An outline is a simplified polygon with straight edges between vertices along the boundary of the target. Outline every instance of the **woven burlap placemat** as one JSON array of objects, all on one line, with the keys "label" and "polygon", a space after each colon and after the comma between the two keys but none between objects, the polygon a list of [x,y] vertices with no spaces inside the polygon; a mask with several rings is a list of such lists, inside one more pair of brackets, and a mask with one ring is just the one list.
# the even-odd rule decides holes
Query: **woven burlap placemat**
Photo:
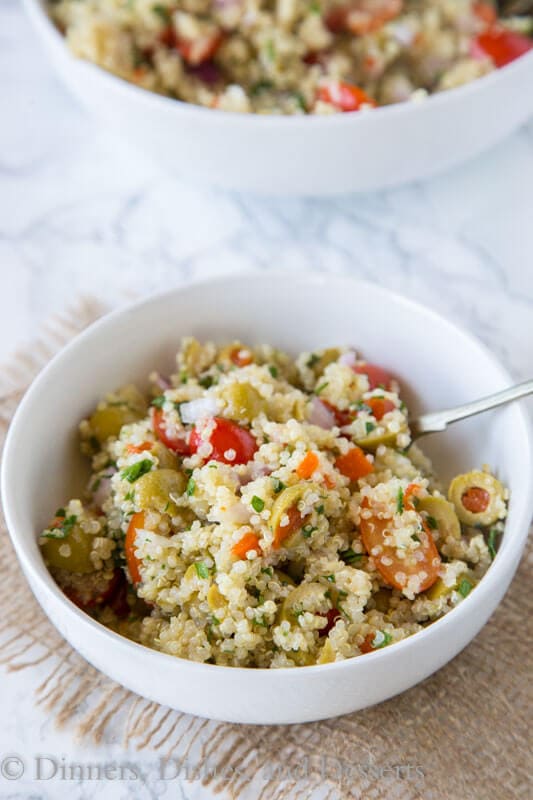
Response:
[{"label": "woven burlap placemat", "polygon": [[[188,764],[188,778],[197,779],[224,796],[264,800],[320,798],[353,798],[397,800],[502,800],[530,797],[532,760],[530,728],[533,695],[531,677],[533,597],[531,590],[531,543],[508,593],[494,616],[471,645],[442,670],[413,689],[381,705],[337,719],[303,725],[264,727],[232,725],[191,717],[136,696],[87,664],[60,636],[35,601],[20,570],[3,522],[0,543],[0,661],[9,672],[26,670],[28,686],[33,689],[36,705],[59,725],[70,726],[75,736],[101,742],[122,740],[125,747],[146,751],[146,755]],[[51,320],[39,340],[19,353],[0,373],[0,425],[2,441],[17,405],[34,376],[61,346],[105,311],[100,303],[84,298],[72,310]]]}]

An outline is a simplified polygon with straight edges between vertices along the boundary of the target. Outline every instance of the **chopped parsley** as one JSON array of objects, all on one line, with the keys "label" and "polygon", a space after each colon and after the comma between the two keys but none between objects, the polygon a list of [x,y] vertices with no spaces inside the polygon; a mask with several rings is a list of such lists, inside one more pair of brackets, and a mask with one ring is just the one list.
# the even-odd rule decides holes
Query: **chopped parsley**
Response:
[{"label": "chopped parsley", "polygon": [[195,493],[196,484],[195,480],[191,477],[190,477],[187,484],[186,491],[187,496],[191,496]]},{"label": "chopped parsley", "polygon": [[270,577],[274,576],[273,575],[273,568],[271,567],[261,568],[261,573],[268,575]]},{"label": "chopped parsley", "polygon": [[397,513],[399,514],[403,514],[404,510],[404,491],[402,487],[398,490],[397,499],[397,504],[396,502],[397,509]]},{"label": "chopped parsley", "polygon": [[434,517],[430,516],[426,516],[426,522],[428,526],[431,530],[435,530],[438,529],[438,525],[437,521]]},{"label": "chopped parsley", "polygon": [[337,582],[335,581],[335,577],[333,574],[329,574],[331,575],[324,576],[329,582],[333,583]]},{"label": "chopped parsley", "polygon": [[51,528],[45,529],[41,535],[43,538],[56,539],[64,539],[68,537],[77,521],[77,515],[72,515],[65,517],[65,509],[60,509],[57,511],[62,511],[62,514],[56,514],[58,524]]},{"label": "chopped parsley", "polygon": [[279,478],[276,477],[272,478],[274,493],[278,494],[285,488],[286,488],[284,483],[279,479]]},{"label": "chopped parsley", "polygon": [[134,500],[134,492],[135,491],[131,490],[125,495],[124,499],[127,501],[133,502]]},{"label": "chopped parsley", "polygon": [[293,92],[293,96],[298,106],[302,111],[306,112],[307,110],[305,99],[302,93],[295,91],[297,92]]},{"label": "chopped parsley", "polygon": [[188,373],[184,370],[183,369],[180,373],[180,381],[182,384],[186,384],[188,380]]},{"label": "chopped parsley", "polygon": [[199,578],[205,579],[209,578],[209,569],[204,562],[200,561],[201,562],[195,562],[194,566],[197,574]]},{"label": "chopped parsley", "polygon": [[254,510],[258,513],[260,513],[264,508],[265,504],[263,499],[255,495],[254,495],[251,500],[251,504]]},{"label": "chopped parsley", "polygon": [[151,405],[159,409],[161,409],[162,408],[164,404],[166,399],[164,395],[159,395],[152,399]]},{"label": "chopped parsley", "polygon": [[487,544],[491,560],[494,560],[496,553],[496,539],[498,535],[498,530],[493,528],[489,531],[488,540]]},{"label": "chopped parsley", "polygon": [[473,586],[470,580],[465,577],[460,583],[458,587],[458,592],[463,596],[461,597],[466,598],[471,591]]},{"label": "chopped parsley", "polygon": [[320,357],[317,355],[313,353],[310,357],[306,363],[306,367],[312,368],[320,361]]},{"label": "chopped parsley", "polygon": [[323,504],[322,504],[316,507],[317,514],[323,514],[325,510],[325,509]]},{"label": "chopped parsley", "polygon": [[206,375],[204,376],[198,380],[199,385],[206,389],[208,389],[214,384],[214,380],[212,376],[210,375]]},{"label": "chopped parsley", "polygon": [[302,529],[302,534],[304,538],[310,538],[313,532],[317,531],[317,527],[309,524],[305,525]]},{"label": "chopped parsley", "polygon": [[157,4],[157,5],[152,6],[152,11],[161,18],[161,19],[165,24],[169,24],[171,19],[169,11],[167,8],[161,5]]},{"label": "chopped parsley", "polygon": [[154,462],[150,459],[143,459],[138,461],[122,470],[121,475],[122,478],[127,480],[129,483],[133,483],[145,474],[151,471]]},{"label": "chopped parsley", "polygon": [[366,433],[369,434],[373,431],[375,430],[376,426],[374,423],[367,421],[365,424]]},{"label": "chopped parsley", "polygon": [[416,534],[412,534],[411,539],[416,542],[420,543],[421,541],[418,535],[415,533]]},{"label": "chopped parsley", "polygon": [[379,630],[381,631],[377,631],[372,642],[372,650],[380,649],[388,645],[392,641],[392,637],[389,633]]},{"label": "chopped parsley", "polygon": [[351,548],[347,549],[339,552],[339,557],[345,564],[350,565],[357,563],[363,558],[363,553],[357,553]]},{"label": "chopped parsley", "polygon": [[278,369],[277,367],[273,365],[269,365],[268,368],[269,371],[272,378],[276,379],[278,376]]},{"label": "chopped parsley", "polygon": [[322,12],[321,4],[316,0],[312,0],[309,6],[309,12],[317,14],[321,14]]},{"label": "chopped parsley", "polygon": [[315,391],[315,395],[317,395],[317,396],[323,392],[327,387],[329,384],[329,382],[323,382]]},{"label": "chopped parsley", "polygon": [[272,82],[268,80],[260,80],[253,84],[250,90],[251,96],[254,97],[262,93],[262,92],[273,88]]},{"label": "chopped parsley", "polygon": [[265,49],[267,57],[269,61],[274,61],[276,57],[276,52],[275,48],[274,43],[272,40],[268,40]]}]

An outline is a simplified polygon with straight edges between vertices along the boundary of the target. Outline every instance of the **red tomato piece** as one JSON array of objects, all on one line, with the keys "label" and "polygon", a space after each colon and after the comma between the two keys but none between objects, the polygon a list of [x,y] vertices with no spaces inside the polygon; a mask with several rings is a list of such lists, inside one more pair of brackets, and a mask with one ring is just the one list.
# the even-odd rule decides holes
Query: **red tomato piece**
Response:
[{"label": "red tomato piece", "polygon": [[319,630],[319,637],[327,636],[336,624],[337,620],[341,618],[341,615],[337,608],[332,608],[325,614],[319,614],[325,618],[325,623],[323,627]]},{"label": "red tomato piece", "polygon": [[80,609],[85,610],[102,605],[110,599],[118,589],[122,575],[121,570],[117,568],[113,573],[107,584],[94,590],[94,593],[89,596],[85,596],[82,592],[78,592],[74,589],[70,587],[64,588],[64,592]]},{"label": "red tomato piece", "polygon": [[348,410],[342,410],[338,408],[334,405],[326,400],[321,400],[322,404],[328,408],[331,411],[335,418],[336,423],[339,427],[343,427],[350,424],[354,419],[356,415],[355,412]]},{"label": "red tomato piece", "polygon": [[376,101],[365,93],[360,87],[341,81],[331,81],[318,88],[318,99],[333,106],[338,109],[344,112],[348,112],[359,111],[363,105],[368,105],[374,107],[377,105]]},{"label": "red tomato piece", "polygon": [[385,414],[396,409],[395,404],[389,399],[385,398],[373,397],[364,401],[365,405],[368,405],[372,411],[372,414],[378,422],[383,418]]},{"label": "red tomato piece", "polygon": [[384,369],[376,365],[365,362],[354,365],[353,370],[358,374],[363,374],[368,377],[370,391],[382,386],[385,390],[390,391],[394,382],[394,379],[391,373]]},{"label": "red tomato piece", "polygon": [[184,431],[179,431],[176,429],[174,433],[172,429],[168,428],[166,423],[164,414],[162,409],[153,408],[153,424],[154,430],[158,438],[167,448],[176,453],[182,455],[190,455],[190,448],[187,440],[188,434]]},{"label": "red tomato piece", "polygon": [[[258,448],[257,441],[248,429],[242,427],[236,423],[224,418],[216,417],[208,423],[214,422],[214,426],[209,438],[209,442],[212,447],[212,451],[207,460],[213,460],[232,465],[248,463],[253,457]],[[191,430],[189,444],[191,452],[196,453],[203,442],[201,434],[196,427]]]},{"label": "red tomato piece", "polygon": [[533,49],[533,40],[523,34],[505,29],[501,26],[496,25],[491,27],[482,33],[474,40],[473,47],[475,52],[480,52],[491,58],[496,67],[500,68],[505,66]]},{"label": "red tomato piece", "polygon": [[495,24],[497,20],[497,14],[495,10],[492,6],[487,3],[483,2],[476,2],[473,6],[473,11],[476,17],[483,22],[488,26]]}]

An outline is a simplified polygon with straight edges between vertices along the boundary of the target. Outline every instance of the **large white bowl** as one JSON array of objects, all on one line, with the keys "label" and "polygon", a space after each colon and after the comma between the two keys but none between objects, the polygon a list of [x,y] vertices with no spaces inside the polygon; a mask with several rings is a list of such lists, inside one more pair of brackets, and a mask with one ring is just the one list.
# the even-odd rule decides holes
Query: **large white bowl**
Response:
[{"label": "large white bowl", "polygon": [[533,53],[527,54],[508,66],[466,86],[431,97],[425,104],[402,103],[365,114],[341,114],[324,117],[290,117],[236,114],[202,108],[153,94],[119,79],[91,64],[74,58],[44,10],[44,0],[25,0],[26,8],[62,79],[105,126],[112,125],[129,141],[136,142],[168,168],[196,180],[235,189],[270,194],[302,194],[323,195],[380,188],[430,176],[487,149],[525,121],[533,111]]},{"label": "large white bowl", "polygon": [[6,443],[2,471],[3,502],[9,530],[21,564],[36,597],[58,630],[89,662],[135,692],[169,706],[204,717],[250,723],[301,722],[343,714],[377,703],[416,684],[454,657],[472,639],[491,615],[509,585],[522,551],[532,513],[532,469],[529,424],[526,412],[517,404],[457,425],[426,444],[440,473],[446,478],[456,472],[489,463],[512,492],[504,540],[495,560],[478,587],[451,613],[416,635],[376,653],[329,665],[273,670],[230,668],[191,662],[147,649],[111,632],[78,609],[58,588],[42,561],[36,539],[55,508],[80,491],[89,473],[77,451],[77,424],[104,393],[130,380],[144,384],[147,374],[156,367],[164,373],[172,369],[179,338],[186,334],[225,340],[236,337],[252,343],[267,342],[294,352],[342,343],[357,345],[370,358],[399,374],[408,399],[416,408],[435,409],[472,399],[510,384],[510,377],[486,349],[466,333],[425,308],[375,285],[336,277],[277,274],[255,274],[218,279],[162,294],[105,317],[77,338],[49,364],[29,389],[15,416]]}]

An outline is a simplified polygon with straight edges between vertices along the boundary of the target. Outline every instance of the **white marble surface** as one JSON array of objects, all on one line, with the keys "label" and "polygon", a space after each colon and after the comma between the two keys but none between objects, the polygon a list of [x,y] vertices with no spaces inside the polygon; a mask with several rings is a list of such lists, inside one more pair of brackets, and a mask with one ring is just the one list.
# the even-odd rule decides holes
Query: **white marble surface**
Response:
[{"label": "white marble surface", "polygon": [[[174,180],[165,170],[106,131],[80,109],[55,78],[16,0],[0,0],[0,360],[35,335],[44,319],[84,291],[104,298],[117,305],[129,294],[146,293],[180,283],[189,278],[233,270],[278,267],[350,273],[404,292],[459,322],[477,334],[504,361],[517,378],[532,377],[533,366],[533,123],[470,164],[428,183],[370,195],[330,200],[265,200],[201,189]],[[0,680],[0,753],[17,752],[29,759],[46,752],[72,759],[120,760],[125,755],[118,741],[99,751],[78,748],[69,733],[56,733],[41,712],[34,709],[31,693],[32,676],[23,672]],[[153,774],[150,782],[71,784],[24,779],[8,782],[0,777],[0,798],[76,796],[86,798],[152,797],[197,798],[204,791],[197,785],[160,784]]]}]

